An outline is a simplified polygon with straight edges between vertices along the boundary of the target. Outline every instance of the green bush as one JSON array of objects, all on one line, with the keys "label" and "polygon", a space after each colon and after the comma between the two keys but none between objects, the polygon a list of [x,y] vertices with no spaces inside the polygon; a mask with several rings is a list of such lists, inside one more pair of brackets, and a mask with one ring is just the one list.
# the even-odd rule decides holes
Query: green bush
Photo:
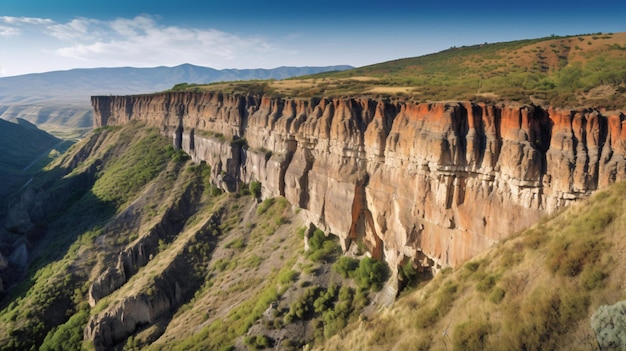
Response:
[{"label": "green bush", "polygon": [[326,236],[320,229],[316,229],[311,237],[308,242],[309,244],[308,258],[315,262],[319,262],[325,260],[331,260],[342,252],[337,242],[337,237],[333,235]]},{"label": "green bush", "polygon": [[354,277],[354,272],[358,269],[359,265],[359,260],[346,256],[341,256],[337,262],[333,264],[332,269],[336,272],[340,274],[345,278],[350,278]]},{"label": "green bush", "polygon": [[263,214],[274,204],[275,200],[274,198],[267,198],[269,199],[265,199],[257,208],[257,215],[261,215]]},{"label": "green bush", "polygon": [[253,197],[254,196],[256,198],[260,198],[261,196],[261,191],[262,185],[261,183],[256,181],[252,181],[249,186],[249,189]]},{"label": "green bush", "polygon": [[455,300],[458,287],[458,284],[447,281],[439,290],[438,294],[435,297],[436,301],[434,306],[431,308],[426,308],[416,315],[416,327],[423,329],[428,328],[434,325],[450,311]]},{"label": "green bush", "polygon": [[52,351],[81,350],[81,345],[83,338],[83,330],[87,323],[89,318],[89,311],[85,309],[80,311],[72,316],[66,323],[61,325],[57,328],[49,332],[40,348],[43,351]]},{"label": "green bush", "polygon": [[412,260],[409,259],[406,263],[400,266],[398,270],[398,276],[402,289],[406,289],[408,288],[415,287],[419,282],[419,272],[414,268]]},{"label": "green bush", "polygon": [[316,251],[322,248],[323,243],[327,240],[327,238],[325,234],[322,230],[318,229],[316,229],[311,237],[308,242],[310,250],[315,251]]},{"label": "green bush", "polygon": [[355,272],[355,279],[359,287],[366,289],[371,289],[375,291],[380,291],[385,281],[388,279],[389,273],[388,267],[383,263],[375,260],[369,257],[364,257],[359,264],[359,268]]},{"label": "green bush", "polygon": [[273,339],[265,335],[258,335],[254,336],[246,336],[244,339],[245,344],[249,347],[251,347],[257,349],[264,349],[272,347],[274,343]]},{"label": "green bush", "polygon": [[558,336],[564,335],[579,321],[586,316],[589,303],[589,296],[582,291],[573,291],[566,289],[551,291],[539,288],[533,291],[522,303],[518,308],[507,308],[508,319],[515,322],[509,324],[500,336],[499,342],[507,349],[526,350],[556,349],[559,341]]},{"label": "green bush", "polygon": [[292,270],[288,270],[281,273],[278,278],[278,282],[282,284],[286,284],[297,280],[299,276],[298,272]]}]

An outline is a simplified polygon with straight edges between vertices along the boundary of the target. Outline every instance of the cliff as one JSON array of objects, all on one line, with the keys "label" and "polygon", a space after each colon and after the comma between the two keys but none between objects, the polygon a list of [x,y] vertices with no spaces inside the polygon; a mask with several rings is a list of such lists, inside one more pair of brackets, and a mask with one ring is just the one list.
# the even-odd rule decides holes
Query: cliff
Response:
[{"label": "cliff", "polygon": [[393,270],[408,259],[423,267],[434,268],[457,265],[534,222],[542,215],[551,213],[607,185],[626,178],[626,123],[624,114],[590,109],[575,111],[525,106],[448,103],[421,104],[398,101],[377,101],[369,99],[323,99],[303,100],[204,93],[181,92],[131,96],[92,96],[96,126],[121,125],[136,119],[158,127],[197,161],[205,161],[212,167],[213,179],[223,188],[234,190],[243,182],[258,181],[262,183],[264,197],[282,195],[305,212],[309,221],[341,238],[345,250],[354,242],[363,242],[375,257],[385,259]]}]

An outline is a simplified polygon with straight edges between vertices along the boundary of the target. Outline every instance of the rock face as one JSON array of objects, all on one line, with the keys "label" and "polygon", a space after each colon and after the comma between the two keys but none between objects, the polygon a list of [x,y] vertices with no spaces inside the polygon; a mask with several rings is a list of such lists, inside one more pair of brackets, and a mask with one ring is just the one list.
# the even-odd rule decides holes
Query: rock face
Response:
[{"label": "rock face", "polygon": [[457,265],[537,220],[539,216],[553,212],[599,188],[626,178],[626,126],[624,114],[589,109],[577,111],[547,109],[531,106],[499,106],[469,103],[444,103],[422,104],[398,101],[378,101],[367,99],[327,99],[295,100],[264,97],[183,92],[148,95],[91,97],[95,113],[94,126],[119,125],[138,120],[160,128],[197,161],[204,161],[211,166],[216,185],[234,191],[240,182],[261,181],[264,196],[285,196],[293,205],[304,209],[311,223],[340,237],[345,249],[353,242],[363,241],[375,257],[385,259],[393,270],[408,259],[427,267],[437,268]]},{"label": "rock face", "polygon": [[116,302],[105,311],[91,318],[84,331],[84,340],[91,340],[95,350],[109,350],[115,345],[129,336],[140,326],[153,323],[162,315],[169,312],[172,307],[182,304],[183,296],[190,287],[180,285],[173,277],[180,274],[174,263],[163,273],[164,277],[156,281],[149,291],[152,294],[134,294]]},{"label": "rock face", "polygon": [[90,287],[88,293],[89,305],[94,308],[97,302],[125,284],[142,267],[144,267],[159,250],[159,242],[164,243],[170,243],[173,239],[181,230],[185,219],[193,213],[193,210],[189,204],[197,202],[200,195],[195,188],[190,182],[183,193],[171,207],[167,210],[153,227],[119,253],[117,259],[117,263],[115,267],[109,267],[96,278]]}]

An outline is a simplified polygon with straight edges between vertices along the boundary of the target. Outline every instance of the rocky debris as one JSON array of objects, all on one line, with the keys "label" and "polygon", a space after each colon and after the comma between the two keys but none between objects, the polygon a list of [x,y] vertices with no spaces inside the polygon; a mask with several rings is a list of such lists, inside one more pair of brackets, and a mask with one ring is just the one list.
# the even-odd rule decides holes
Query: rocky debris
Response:
[{"label": "rocky debris", "polygon": [[553,212],[595,190],[626,177],[626,130],[624,113],[589,109],[572,111],[532,106],[494,105],[468,103],[420,103],[359,99],[327,99],[297,100],[212,93],[171,92],[148,95],[92,97],[96,126],[125,124],[132,119],[141,120],[175,137],[173,131],[182,126],[181,146],[196,161],[205,161],[211,166],[216,185],[232,191],[237,182],[261,181],[264,196],[284,196],[294,205],[303,209],[309,221],[319,228],[339,236],[345,249],[353,241],[363,241],[374,257],[385,259],[393,271],[406,257],[429,263],[433,269],[458,265],[506,237],[530,225],[542,215]]},{"label": "rocky debris", "polygon": [[626,301],[622,301],[612,305],[606,305],[600,306],[596,312],[595,311],[591,318],[591,326],[595,333],[599,348],[604,351],[613,350],[622,350],[626,349]]}]

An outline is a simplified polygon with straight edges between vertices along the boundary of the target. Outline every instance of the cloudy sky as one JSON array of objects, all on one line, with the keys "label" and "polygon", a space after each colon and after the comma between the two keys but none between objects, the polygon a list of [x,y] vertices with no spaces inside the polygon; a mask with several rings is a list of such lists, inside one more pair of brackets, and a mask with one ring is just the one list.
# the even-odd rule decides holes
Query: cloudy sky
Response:
[{"label": "cloudy sky", "polygon": [[272,68],[280,66],[320,66],[342,64],[361,66],[399,58],[423,55],[456,46],[558,35],[626,31],[626,0],[567,1],[531,0],[510,5],[508,1],[457,1],[435,0],[427,1],[369,0],[267,1],[221,0],[153,0],[149,1],[125,0],[0,0],[0,77],[75,68],[132,66],[139,67],[172,66],[186,63],[217,68]]}]

